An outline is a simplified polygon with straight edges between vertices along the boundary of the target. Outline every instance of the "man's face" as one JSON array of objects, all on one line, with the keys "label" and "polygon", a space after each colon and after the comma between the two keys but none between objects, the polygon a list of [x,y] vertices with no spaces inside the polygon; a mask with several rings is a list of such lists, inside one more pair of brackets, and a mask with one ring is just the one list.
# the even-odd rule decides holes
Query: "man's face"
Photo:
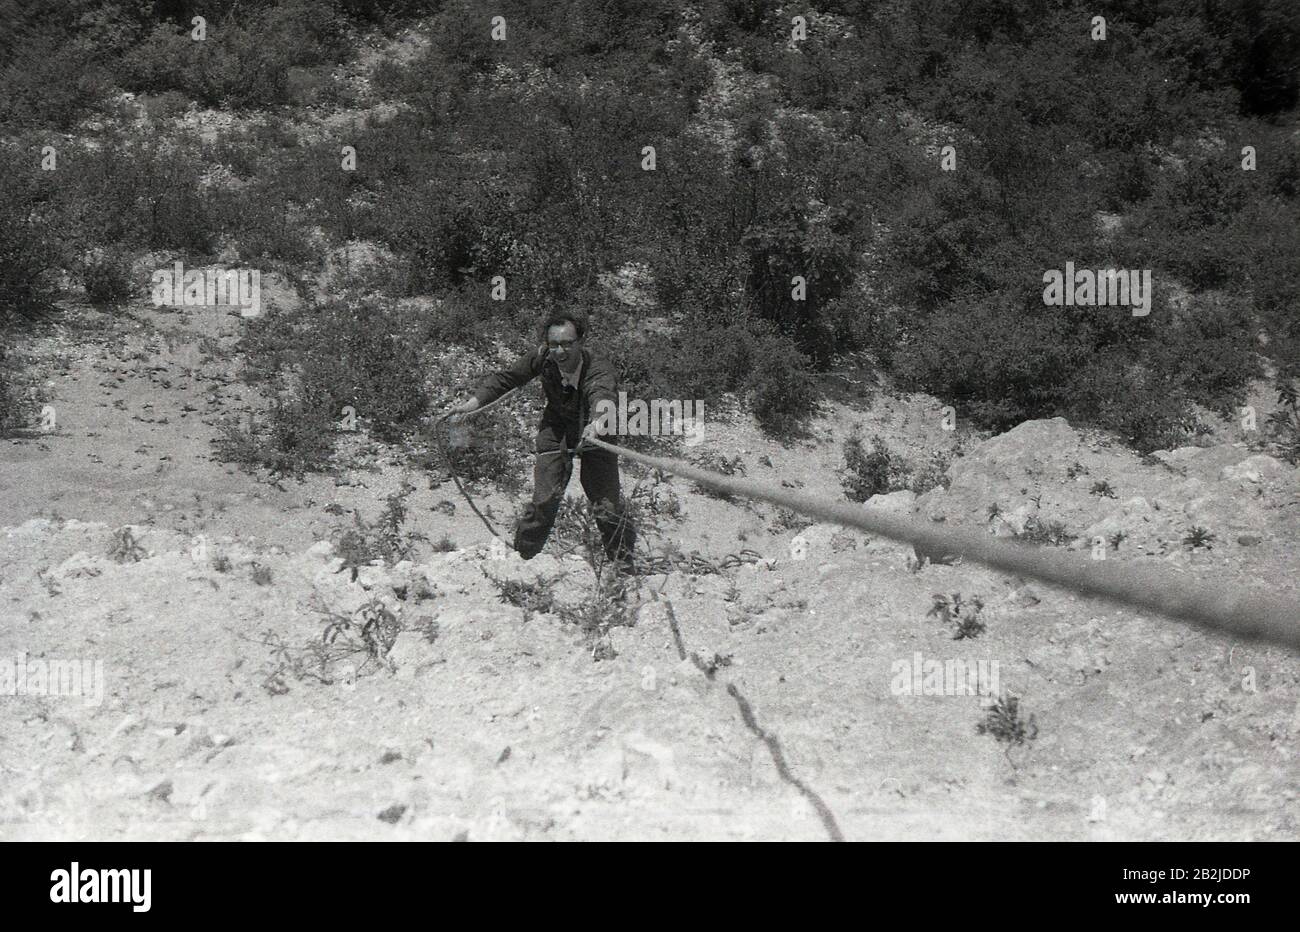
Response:
[{"label": "man's face", "polygon": [[552,325],[547,332],[547,344],[549,348],[551,358],[555,360],[558,366],[567,373],[572,373],[580,363],[581,355],[581,348],[576,329],[572,323],[567,322],[561,325]]}]

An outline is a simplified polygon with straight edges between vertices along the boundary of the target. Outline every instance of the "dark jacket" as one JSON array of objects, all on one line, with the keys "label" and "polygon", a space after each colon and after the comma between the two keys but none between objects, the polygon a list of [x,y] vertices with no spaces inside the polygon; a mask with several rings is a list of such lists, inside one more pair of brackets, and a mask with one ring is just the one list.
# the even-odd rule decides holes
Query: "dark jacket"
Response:
[{"label": "dark jacket", "polygon": [[613,365],[584,347],[582,351],[583,364],[577,389],[566,393],[557,363],[549,358],[549,350],[544,346],[540,346],[521,357],[508,367],[484,378],[473,393],[482,406],[489,404],[509,391],[525,384],[540,375],[547,402],[541,421],[543,427],[550,426],[571,437],[600,415],[597,404],[604,399],[617,406],[617,377]]}]

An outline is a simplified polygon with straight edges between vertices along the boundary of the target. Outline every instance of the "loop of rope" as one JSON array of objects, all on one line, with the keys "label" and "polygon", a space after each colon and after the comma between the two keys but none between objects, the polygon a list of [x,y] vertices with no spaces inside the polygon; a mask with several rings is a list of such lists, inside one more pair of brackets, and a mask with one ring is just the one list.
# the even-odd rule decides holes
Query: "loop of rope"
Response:
[{"label": "loop of rope", "polygon": [[[478,508],[463,484],[455,468],[448,439],[439,428],[446,426],[450,415],[444,414],[435,419],[435,424],[432,433],[447,463],[448,471],[457,489],[465,499],[473,513],[479,518],[494,538],[504,539],[490,521]],[[478,408],[468,414],[476,414],[486,411],[502,401],[515,391],[511,390],[488,404]],[[449,426],[447,430],[448,436],[450,431]]]},{"label": "loop of rope", "polygon": [[435,429],[433,433],[447,463],[448,471],[457,489],[465,499],[472,511],[483,523],[494,538],[502,538],[500,534],[485,515],[478,509],[472,498],[464,487],[460,478],[457,473],[453,462],[449,445],[442,432]]}]

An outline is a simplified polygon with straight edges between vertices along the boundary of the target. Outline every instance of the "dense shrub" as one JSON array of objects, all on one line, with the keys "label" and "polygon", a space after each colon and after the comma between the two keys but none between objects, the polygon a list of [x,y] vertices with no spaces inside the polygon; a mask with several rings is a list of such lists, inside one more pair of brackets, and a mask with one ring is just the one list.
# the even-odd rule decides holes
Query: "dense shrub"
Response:
[{"label": "dense shrub", "polygon": [[83,260],[80,271],[82,282],[88,298],[96,304],[108,304],[124,301],[130,298],[136,289],[132,279],[130,256],[118,249],[101,249],[95,251]]},{"label": "dense shrub", "polygon": [[[53,203],[56,190],[47,174],[17,169],[0,173],[0,328],[20,319],[30,320],[48,311],[53,304],[55,274],[68,263],[70,252]],[[9,165],[19,165],[17,151],[0,145],[0,153]]]},{"label": "dense shrub", "polygon": [[672,336],[658,336],[609,341],[604,345],[620,370],[622,388],[634,398],[702,399],[715,410],[725,393],[746,400],[763,430],[775,435],[796,434],[808,417],[817,410],[821,392],[808,371],[808,362],[792,340],[759,323],[736,324],[719,330],[693,330]]},{"label": "dense shrub", "polygon": [[21,427],[28,426],[31,420],[32,406],[19,387],[16,367],[10,358],[4,345],[0,342],[0,436]]},{"label": "dense shrub", "polygon": [[870,450],[865,450],[861,436],[855,432],[843,442],[844,467],[841,477],[841,483],[847,497],[853,502],[864,502],[873,496],[906,488],[911,471],[907,464],[889,450],[883,438],[877,435],[872,437]]},{"label": "dense shrub", "polygon": [[292,315],[287,314],[251,324],[240,346],[246,357],[251,380],[281,387],[322,423],[336,423],[344,419],[344,408],[351,407],[359,425],[367,425],[376,436],[389,440],[401,438],[428,409],[429,398],[425,388],[418,348],[424,344],[425,325],[414,315],[402,312],[391,302],[347,298]]},{"label": "dense shrub", "polygon": [[920,325],[912,340],[896,352],[895,363],[902,386],[930,391],[957,404],[962,412],[984,428],[1006,429],[1025,419],[1043,416],[1061,402],[1061,377],[1086,361],[1086,356],[1069,336],[1069,325],[1061,308],[1020,309],[991,298],[969,303],[954,303],[937,311]]},{"label": "dense shrub", "polygon": [[341,52],[343,23],[337,0],[292,0],[288,2],[219,17],[211,7],[199,11],[208,21],[204,40],[194,39],[189,19],[160,23],[124,56],[119,69],[130,89],[152,92],[178,90],[207,106],[264,107],[290,102],[309,103],[309,69],[336,58]]},{"label": "dense shrub", "polygon": [[149,248],[167,248],[201,255],[210,252],[220,228],[210,190],[202,182],[206,170],[198,145],[186,137],[154,135],[137,137],[112,136],[99,145],[73,147],[60,156],[60,181],[65,229],[74,230],[83,241]]},{"label": "dense shrub", "polygon": [[[0,70],[0,125],[45,126],[66,130],[73,128],[77,121],[101,104],[112,86],[111,75],[105,68],[84,61],[85,51],[79,43],[40,37],[29,43],[14,43],[13,57],[1,56],[6,63]],[[0,4],[0,18],[6,14]]]},{"label": "dense shrub", "polygon": [[796,433],[817,409],[819,394],[814,381],[807,371],[807,361],[792,340],[774,334],[749,332],[743,340],[739,357],[744,360],[745,378],[742,386],[759,425],[767,432],[776,435]]},{"label": "dense shrub", "polygon": [[222,458],[246,468],[263,468],[275,474],[301,478],[305,473],[321,471],[328,467],[332,452],[336,425],[326,407],[297,398],[275,397],[264,415],[251,417],[246,424],[232,420],[221,423],[214,445]]},{"label": "dense shrub", "polygon": [[[746,285],[758,317],[772,321],[804,351],[818,367],[826,367],[836,349],[835,331],[822,309],[841,295],[853,278],[852,214],[842,209],[827,209],[821,204],[821,216],[809,216],[809,211],[788,210],[751,227],[742,240],[750,262]],[[797,286],[801,296],[793,296]]]}]

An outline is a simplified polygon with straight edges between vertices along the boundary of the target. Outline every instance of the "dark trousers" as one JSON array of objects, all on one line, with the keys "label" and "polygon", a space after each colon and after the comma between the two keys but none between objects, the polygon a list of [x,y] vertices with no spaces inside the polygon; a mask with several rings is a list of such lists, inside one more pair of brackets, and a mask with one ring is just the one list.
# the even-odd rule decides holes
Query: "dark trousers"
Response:
[{"label": "dark trousers", "polygon": [[[538,431],[534,475],[534,489],[531,503],[526,506],[516,526],[514,547],[525,560],[535,557],[543,548],[552,528],[572,472],[572,457],[562,451],[575,449],[580,433],[575,425],[564,432],[552,425],[543,425]],[[609,560],[620,561],[630,558],[635,542],[635,531],[623,510],[617,456],[598,447],[579,453],[581,485],[589,501]]]}]

